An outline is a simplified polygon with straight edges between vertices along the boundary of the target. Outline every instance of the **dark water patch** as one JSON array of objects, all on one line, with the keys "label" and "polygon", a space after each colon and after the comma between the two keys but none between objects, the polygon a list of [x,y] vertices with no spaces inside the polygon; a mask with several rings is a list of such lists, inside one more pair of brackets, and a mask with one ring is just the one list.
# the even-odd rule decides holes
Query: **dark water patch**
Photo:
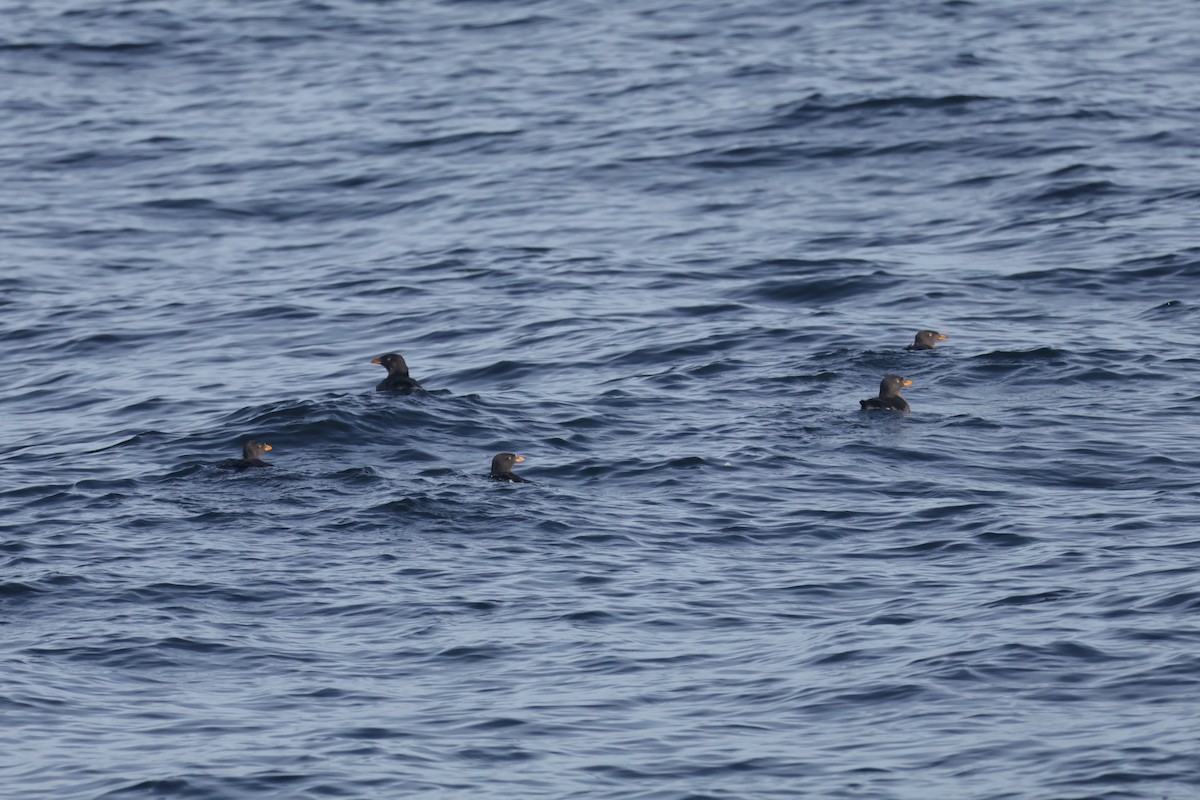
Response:
[{"label": "dark water patch", "polygon": [[1072,593],[1059,590],[1042,592],[1030,595],[1015,595],[995,601],[991,604],[997,606],[1016,605],[1025,605],[1033,603],[1056,602],[1061,600],[1070,598]]},{"label": "dark water patch", "polygon": [[1084,181],[1080,182],[1068,181],[1043,190],[1028,198],[1029,203],[1059,204],[1084,200],[1093,200],[1122,191],[1120,187],[1110,181]]},{"label": "dark water patch", "polygon": [[761,147],[734,147],[713,151],[707,150],[689,155],[689,165],[696,168],[721,172],[735,170],[779,168],[806,161],[828,159],[839,160],[865,156],[869,154],[864,148],[851,146],[784,147],[774,145]]},{"label": "dark water patch", "polygon": [[370,741],[408,738],[411,734],[402,731],[391,729],[375,727],[366,727],[339,732],[337,735],[344,738]]},{"label": "dark water patch", "polygon": [[1010,532],[996,531],[985,531],[975,537],[982,543],[995,547],[1021,547],[1036,543],[1040,540],[1035,537],[1027,536]]},{"label": "dark water patch", "polygon": [[831,98],[819,93],[814,93],[801,101],[778,108],[776,113],[777,125],[786,128],[828,122],[833,124],[850,126],[863,124],[864,120],[876,120],[926,114],[954,116],[969,112],[980,106],[998,104],[995,99],[981,96],[969,95],[922,96],[916,95],[862,98]]},{"label": "dark water patch", "polygon": [[901,280],[897,278],[879,270],[869,273],[860,273],[831,278],[827,277],[803,279],[762,279],[744,296],[748,299],[763,302],[818,306],[845,300],[858,295],[873,295],[897,286]]},{"label": "dark water patch", "polygon": [[946,541],[930,541],[896,548],[888,548],[887,557],[915,557],[924,558],[933,555],[953,555],[963,552],[969,552],[975,548],[970,543]]},{"label": "dark water patch", "polygon": [[215,642],[202,642],[174,637],[166,640],[154,640],[138,637],[122,637],[118,639],[92,645],[77,644],[56,647],[46,646],[27,648],[25,652],[31,656],[59,659],[102,667],[156,670],[180,667],[191,662],[190,655],[215,655],[225,658],[241,654],[240,648]]},{"label": "dark water patch", "polygon": [[61,345],[61,351],[64,356],[72,356],[77,357],[97,355],[131,348],[144,344],[155,342],[164,334],[160,331],[142,331],[126,330],[119,333],[108,333],[94,334],[72,340]]},{"label": "dark water patch", "polygon": [[157,779],[141,781],[99,795],[100,798],[155,797],[167,796],[186,798],[208,798],[212,796],[208,790],[194,785],[186,779],[173,778],[171,779]]},{"label": "dark water patch", "polygon": [[822,278],[833,272],[849,271],[858,274],[871,273],[881,271],[881,265],[868,260],[839,258],[835,259],[815,259],[774,258],[743,264],[738,268],[738,272],[760,279],[782,277],[805,278]]},{"label": "dark water patch", "polygon": [[1200,593],[1188,591],[1183,592],[1175,592],[1159,598],[1150,602],[1148,607],[1155,608],[1162,608],[1190,610],[1200,607]]},{"label": "dark water patch", "polygon": [[[971,371],[980,379],[988,381],[1003,378],[1010,384],[1018,381],[1044,385],[1049,379],[1048,370],[1061,370],[1071,365],[1076,357],[1069,351],[1049,346],[1042,346],[1024,350],[997,350],[970,357]],[[1019,394],[1013,398],[1017,400],[1024,399]]]},{"label": "dark water patch", "polygon": [[193,584],[157,583],[127,590],[113,597],[120,602],[151,605],[162,604],[171,604],[199,600],[206,602],[216,601],[235,604],[264,602],[288,596],[286,591],[264,589],[260,586],[250,587],[234,587],[211,584]]},{"label": "dark water patch", "polygon": [[508,654],[507,648],[492,646],[457,646],[436,654],[437,659],[451,662],[468,664],[491,661],[502,658]]},{"label": "dark water patch", "polygon": [[25,583],[17,582],[6,582],[0,585],[0,597],[12,599],[19,599],[28,598],[41,592],[42,590],[34,586]]}]

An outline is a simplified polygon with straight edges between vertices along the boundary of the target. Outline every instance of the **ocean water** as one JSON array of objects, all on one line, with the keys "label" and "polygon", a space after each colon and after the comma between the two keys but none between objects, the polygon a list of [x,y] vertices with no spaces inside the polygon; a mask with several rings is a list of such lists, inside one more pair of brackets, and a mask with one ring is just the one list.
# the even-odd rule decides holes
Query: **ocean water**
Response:
[{"label": "ocean water", "polygon": [[[874,800],[1183,800],[1200,796],[1200,493],[1197,489],[1200,245],[1198,35],[1189,1],[1039,0],[476,2],[55,0],[5,3],[0,35],[0,756],[0,798],[69,800],[164,798],[850,798]],[[401,398],[372,390],[384,374],[371,358],[399,351],[429,392]],[[908,415],[859,411],[889,372],[911,379]],[[271,470],[222,470],[248,437],[272,443]],[[525,485],[488,481],[488,462],[497,451],[522,453]],[[949,334],[936,351],[904,351],[921,327]]]}]

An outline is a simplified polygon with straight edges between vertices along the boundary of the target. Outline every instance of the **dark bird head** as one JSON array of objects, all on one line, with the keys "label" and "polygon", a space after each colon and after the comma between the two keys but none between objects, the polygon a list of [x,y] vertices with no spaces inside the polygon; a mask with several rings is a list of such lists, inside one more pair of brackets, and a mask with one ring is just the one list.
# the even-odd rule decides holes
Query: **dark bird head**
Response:
[{"label": "dark bird head", "polygon": [[916,335],[913,343],[909,348],[918,350],[929,349],[934,349],[938,341],[944,341],[948,339],[948,335],[931,330],[919,330]]},{"label": "dark bird head", "polygon": [[261,442],[251,440],[244,442],[243,451],[243,458],[247,460],[261,460],[265,452],[271,451],[273,449],[271,445]]},{"label": "dark bird head", "polygon": [[894,375],[887,375],[881,381],[879,393],[879,397],[899,396],[902,388],[913,385],[913,381]]},{"label": "dark bird head", "polygon": [[508,452],[495,455],[492,461],[491,470],[491,475],[502,475],[511,474],[513,466],[517,463],[521,463],[525,461],[525,457]]},{"label": "dark bird head", "polygon": [[409,373],[407,365],[403,357],[394,353],[389,353],[372,360],[372,364],[378,364],[384,366],[387,371],[389,376],[398,375],[407,377]]}]

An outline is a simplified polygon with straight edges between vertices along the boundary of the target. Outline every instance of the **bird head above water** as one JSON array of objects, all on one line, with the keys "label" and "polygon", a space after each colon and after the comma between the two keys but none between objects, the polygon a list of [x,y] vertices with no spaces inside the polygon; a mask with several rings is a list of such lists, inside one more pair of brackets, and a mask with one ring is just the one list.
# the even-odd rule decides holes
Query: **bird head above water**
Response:
[{"label": "bird head above water", "polygon": [[916,333],[913,343],[906,348],[908,350],[929,350],[934,349],[939,341],[946,341],[949,335],[932,330],[924,329]]},{"label": "bird head above water", "polygon": [[387,371],[389,376],[395,375],[408,376],[409,372],[407,365],[403,357],[398,354],[390,353],[381,356],[372,360],[371,363],[384,366]]},{"label": "bird head above water", "polygon": [[247,440],[243,446],[243,458],[247,460],[261,460],[265,453],[273,449],[270,444],[252,440]]},{"label": "bird head above water", "polygon": [[515,464],[524,462],[525,458],[520,455],[506,452],[495,455],[492,460],[489,477],[496,480],[512,482],[528,482],[523,478],[511,471]]}]

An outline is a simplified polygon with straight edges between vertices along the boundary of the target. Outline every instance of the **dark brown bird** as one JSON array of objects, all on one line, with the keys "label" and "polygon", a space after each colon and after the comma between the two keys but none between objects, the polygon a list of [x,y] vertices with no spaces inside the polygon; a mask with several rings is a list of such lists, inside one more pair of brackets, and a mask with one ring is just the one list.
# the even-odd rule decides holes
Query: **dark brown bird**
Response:
[{"label": "dark brown bird", "polygon": [[264,453],[273,449],[271,445],[253,440],[247,440],[243,446],[243,455],[241,459],[231,459],[221,462],[220,466],[241,471],[249,468],[262,467],[269,467],[274,466],[262,459]]},{"label": "dark brown bird", "polygon": [[887,375],[882,379],[878,396],[871,398],[860,400],[860,406],[862,410],[886,410],[900,412],[908,412],[910,408],[908,403],[900,394],[901,388],[913,385],[912,380],[893,375]]},{"label": "dark brown bird", "polygon": [[410,377],[407,365],[403,357],[394,353],[389,353],[372,360],[372,363],[384,366],[388,373],[387,377],[376,386],[376,391],[385,391],[400,394],[409,394],[424,389],[416,380]]},{"label": "dark brown bird", "polygon": [[500,453],[493,457],[489,477],[494,480],[514,483],[530,481],[512,472],[513,464],[525,462],[525,457],[511,453]]},{"label": "dark brown bird", "polygon": [[916,335],[913,343],[904,348],[908,351],[912,351],[931,350],[935,348],[938,341],[944,341],[948,339],[948,335],[931,330],[919,330]]}]

